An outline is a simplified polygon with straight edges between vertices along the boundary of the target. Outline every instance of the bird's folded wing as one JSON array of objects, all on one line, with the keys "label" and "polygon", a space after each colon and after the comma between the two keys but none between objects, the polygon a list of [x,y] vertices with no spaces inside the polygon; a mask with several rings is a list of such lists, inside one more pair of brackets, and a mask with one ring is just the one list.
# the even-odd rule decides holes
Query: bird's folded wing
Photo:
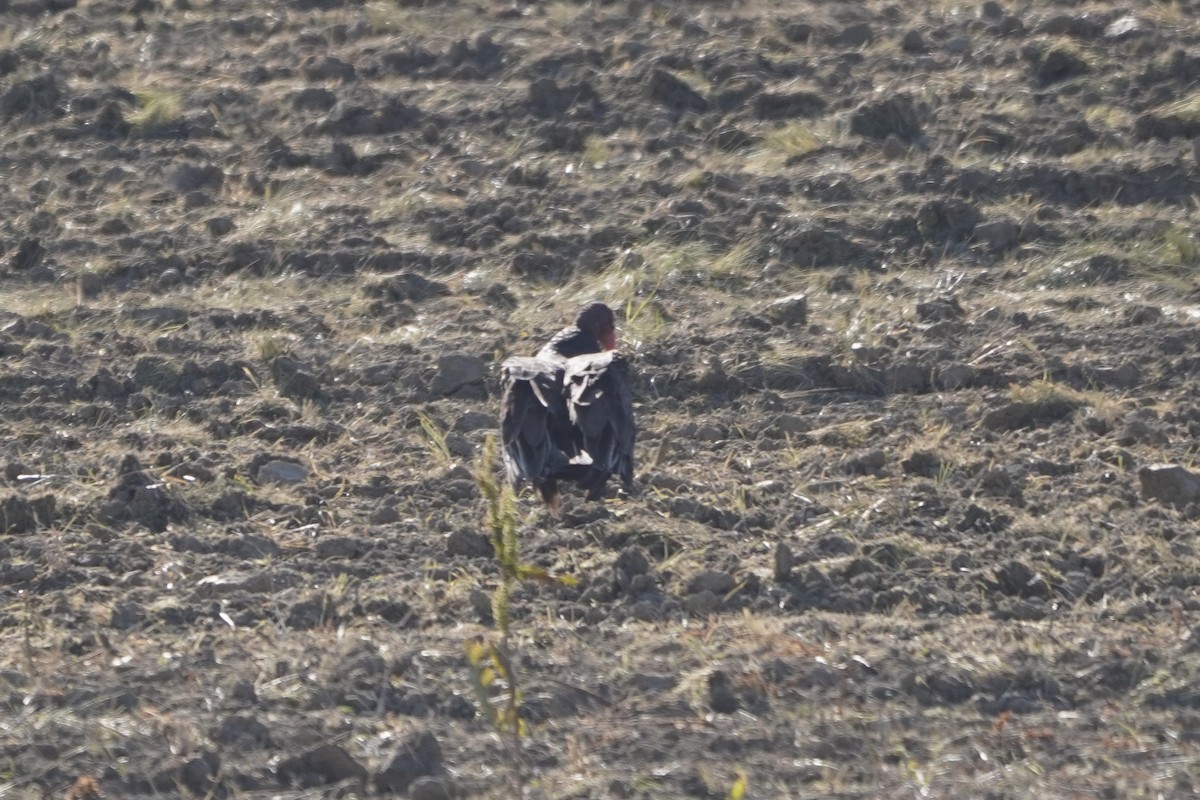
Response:
[{"label": "bird's folded wing", "polygon": [[628,485],[632,482],[633,452],[636,435],[626,360],[614,351],[569,358],[564,370],[564,392],[570,420],[581,434],[583,447],[590,457],[594,467],[616,474]]}]

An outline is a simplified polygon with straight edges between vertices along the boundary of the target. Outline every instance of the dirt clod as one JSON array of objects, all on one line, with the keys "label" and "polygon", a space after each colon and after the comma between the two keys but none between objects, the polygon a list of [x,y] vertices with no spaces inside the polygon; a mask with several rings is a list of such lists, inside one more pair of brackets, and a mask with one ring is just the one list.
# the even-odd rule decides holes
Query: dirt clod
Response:
[{"label": "dirt clod", "polygon": [[368,776],[367,769],[350,756],[342,747],[330,744],[323,744],[296,756],[282,760],[276,768],[276,774],[280,782],[287,785],[297,785],[304,787],[336,783],[349,779],[364,783]]},{"label": "dirt clod", "polygon": [[1193,472],[1179,465],[1169,464],[1154,464],[1143,466],[1137,473],[1142,494],[1145,498],[1181,508],[1200,499],[1200,476]]},{"label": "dirt clod", "polygon": [[438,740],[430,733],[426,731],[411,736],[402,743],[383,769],[375,775],[374,782],[376,789],[383,792],[402,792],[409,791],[412,784],[421,777],[440,777],[444,771],[442,750]]}]

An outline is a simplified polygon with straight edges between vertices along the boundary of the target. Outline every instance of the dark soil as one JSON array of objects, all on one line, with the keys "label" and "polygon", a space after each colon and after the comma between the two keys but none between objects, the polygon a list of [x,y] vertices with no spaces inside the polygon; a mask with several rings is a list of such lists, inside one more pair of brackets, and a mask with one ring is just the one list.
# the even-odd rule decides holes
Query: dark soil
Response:
[{"label": "dark soil", "polygon": [[[1199,477],[1193,469],[1200,426],[1200,241],[1195,198],[1200,192],[1200,4],[1075,2],[936,5],[869,2],[354,2],[350,0],[0,0],[0,719],[0,796],[286,798],[401,794],[415,798],[700,798],[749,797],[1186,797],[1200,787]],[[520,760],[480,713],[465,652],[473,640],[499,641],[491,597],[499,578],[474,469],[497,424],[497,365],[507,354],[529,354],[592,297],[619,308],[640,426],[636,488],[597,505],[569,492],[561,521],[520,495],[521,550],[527,564],[579,578],[576,585],[527,582],[511,597],[511,649],[528,728]]]}]

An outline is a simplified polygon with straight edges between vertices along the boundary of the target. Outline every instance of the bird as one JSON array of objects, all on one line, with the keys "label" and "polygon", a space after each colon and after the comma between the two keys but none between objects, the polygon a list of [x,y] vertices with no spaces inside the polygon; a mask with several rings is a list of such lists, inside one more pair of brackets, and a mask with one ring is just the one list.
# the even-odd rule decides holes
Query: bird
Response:
[{"label": "bird", "polygon": [[628,490],[633,484],[633,455],[636,436],[627,360],[618,352],[614,312],[603,302],[589,302],[579,312],[573,324],[560,330],[532,356],[511,356],[502,363],[502,452],[507,479],[515,491],[524,483],[531,483],[554,516],[562,513],[558,481],[574,481],[585,490],[587,501],[602,500],[609,477],[617,475]]}]

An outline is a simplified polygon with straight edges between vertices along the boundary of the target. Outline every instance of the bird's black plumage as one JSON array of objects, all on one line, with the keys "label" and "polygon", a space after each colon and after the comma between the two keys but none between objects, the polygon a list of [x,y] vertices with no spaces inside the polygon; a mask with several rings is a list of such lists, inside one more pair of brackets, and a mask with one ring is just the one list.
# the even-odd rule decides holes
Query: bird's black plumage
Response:
[{"label": "bird's black plumage", "polygon": [[632,485],[635,432],[627,362],[615,349],[615,325],[612,311],[602,303],[591,303],[581,311],[574,324],[558,332],[534,357],[511,357],[502,364],[503,410],[501,429],[504,461],[509,482],[515,487],[526,481],[533,484],[553,511],[559,507],[558,480],[576,481],[586,492],[588,500],[602,499],[608,478],[616,474],[628,488]]}]

